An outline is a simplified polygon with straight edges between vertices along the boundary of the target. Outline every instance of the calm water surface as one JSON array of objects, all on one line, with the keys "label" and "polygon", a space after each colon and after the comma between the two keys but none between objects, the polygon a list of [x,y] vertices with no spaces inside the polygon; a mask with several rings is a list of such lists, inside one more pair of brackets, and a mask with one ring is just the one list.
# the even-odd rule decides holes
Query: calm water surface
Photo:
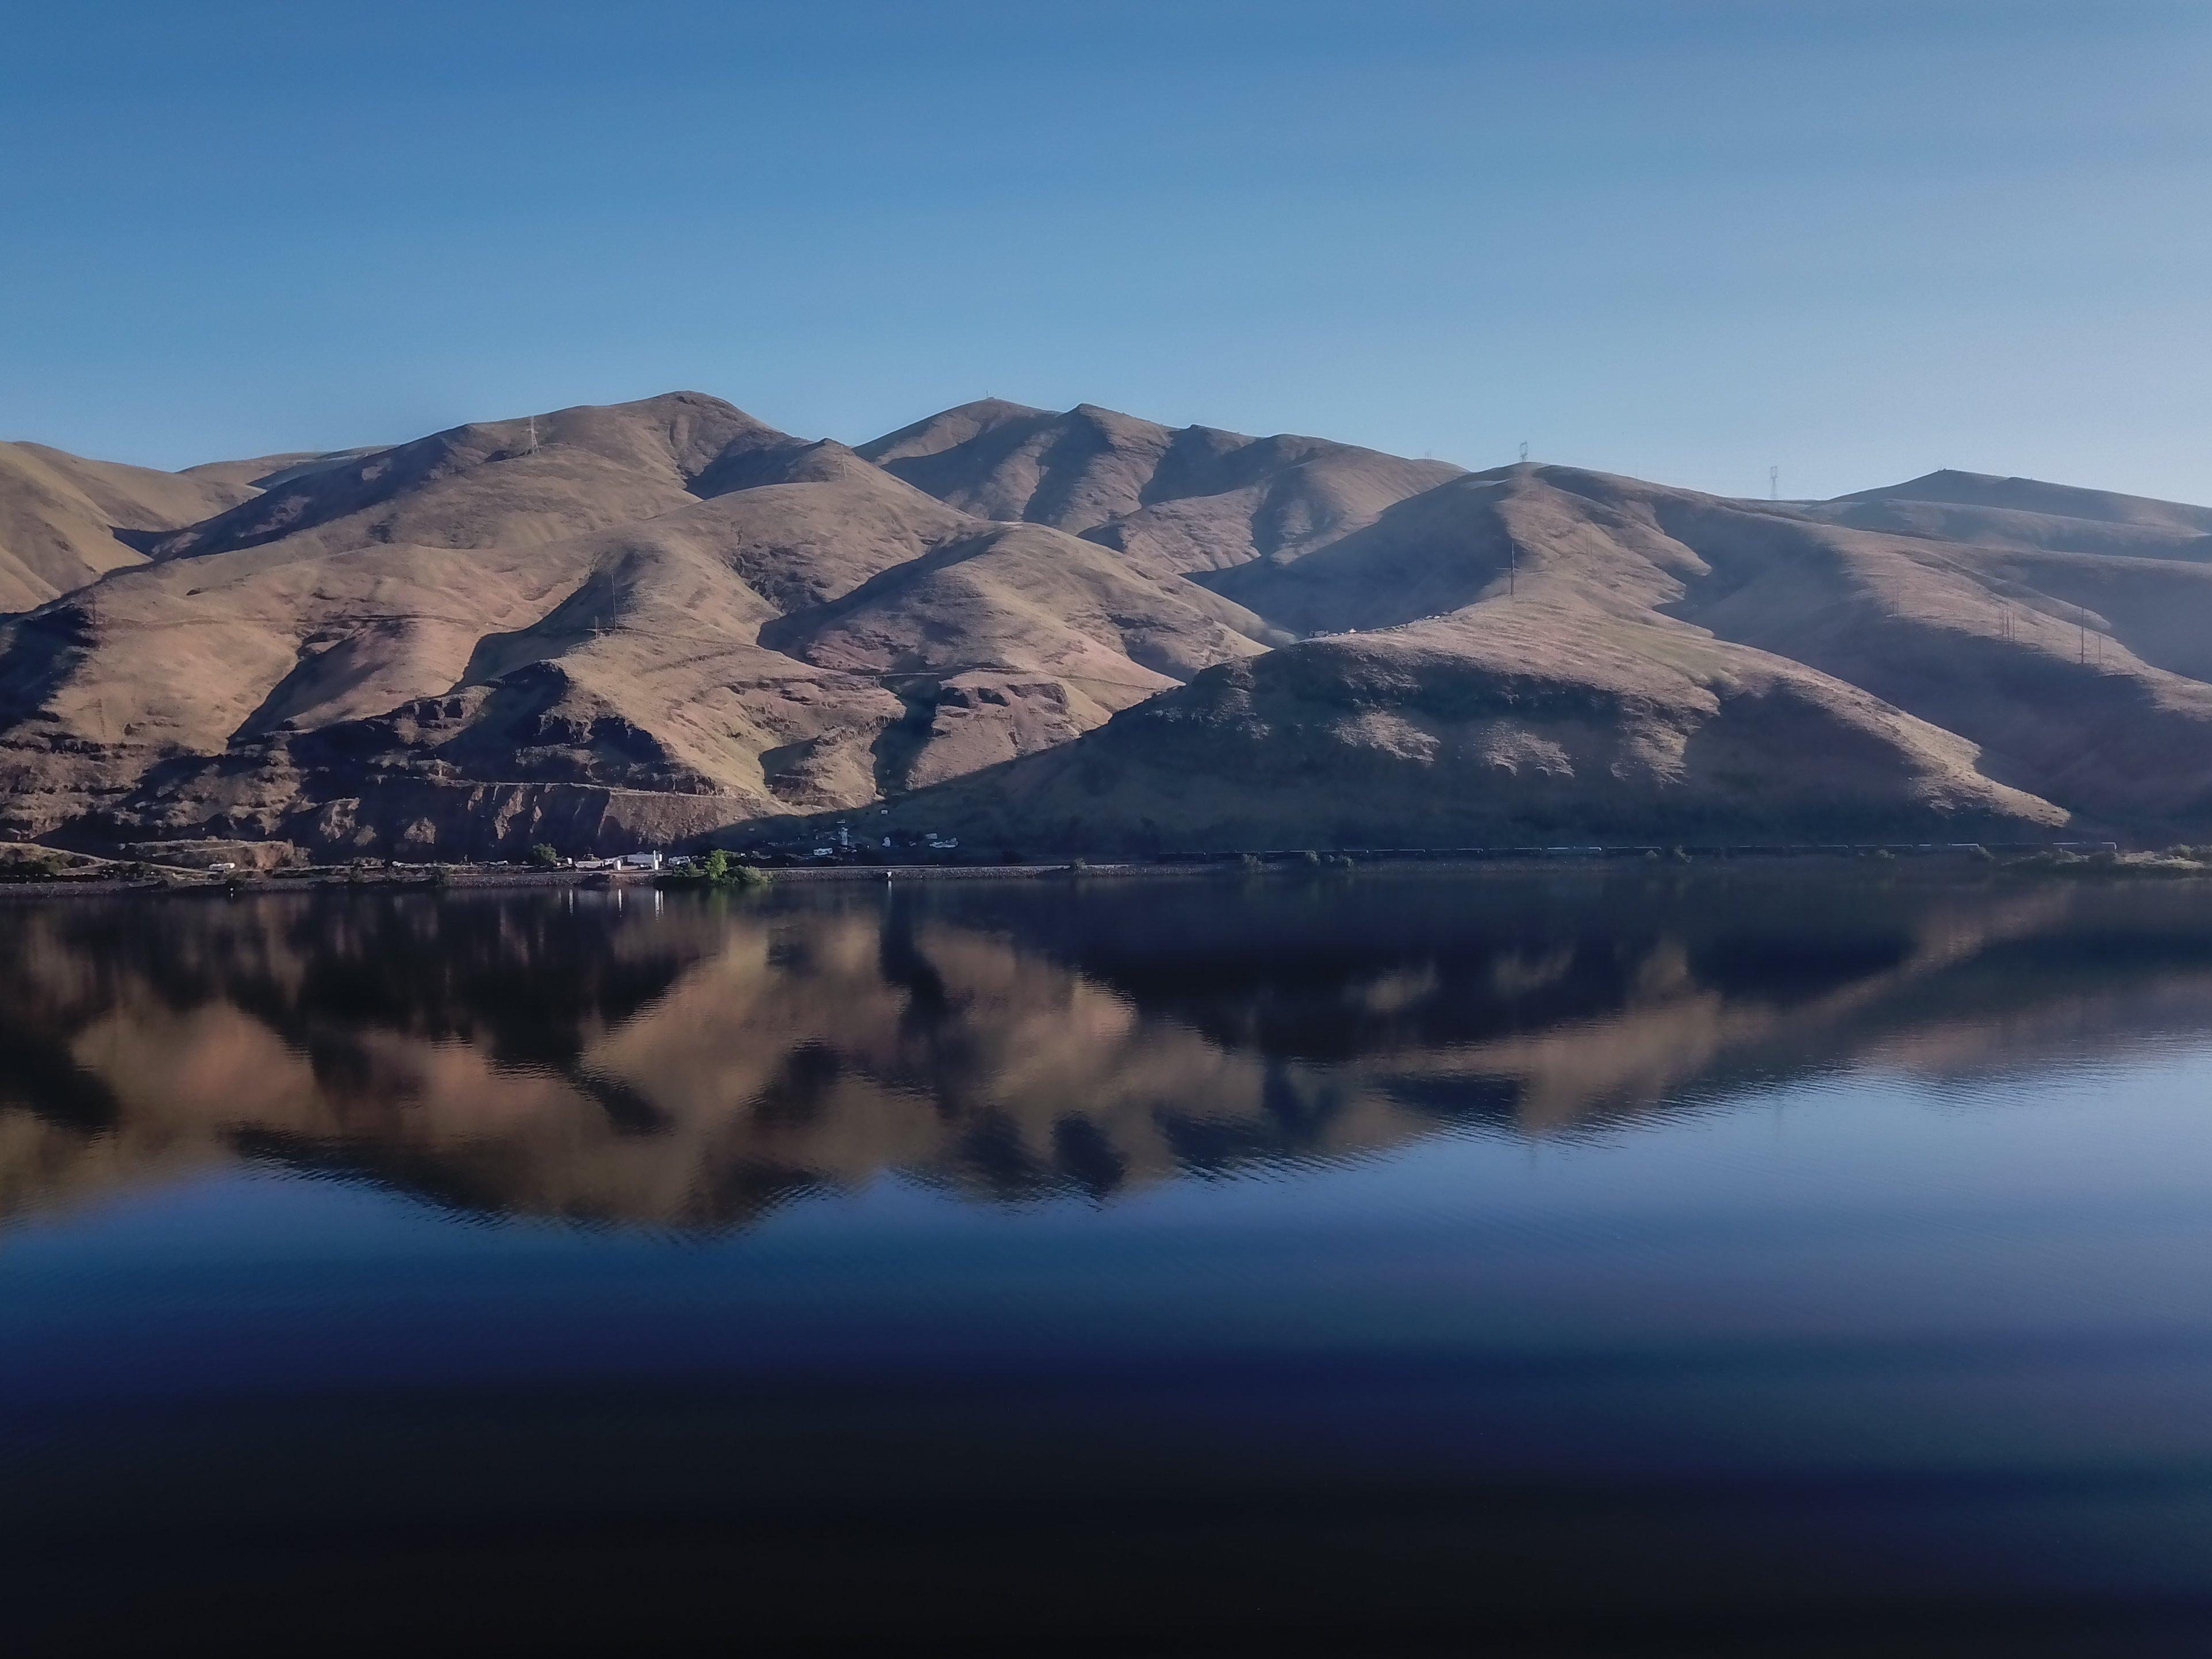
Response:
[{"label": "calm water surface", "polygon": [[180,1651],[186,1636],[278,1650],[563,1650],[918,1644],[951,1631],[1056,1650],[1340,1643],[1346,1650],[2203,1653],[2212,1629],[2212,888],[1747,874],[1492,874],[797,889],[728,902],[637,892],[0,906],[0,1650]]}]

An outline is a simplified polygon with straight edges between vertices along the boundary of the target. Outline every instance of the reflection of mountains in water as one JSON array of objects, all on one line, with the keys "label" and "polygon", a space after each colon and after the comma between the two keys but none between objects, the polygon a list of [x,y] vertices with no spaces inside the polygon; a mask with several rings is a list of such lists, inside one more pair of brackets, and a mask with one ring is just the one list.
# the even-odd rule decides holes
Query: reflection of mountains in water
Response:
[{"label": "reflection of mountains in water", "polygon": [[1376,1149],[1456,1122],[1551,1131],[1868,1058],[1943,1073],[2112,1045],[2142,1031],[2198,1029],[2212,1006],[2212,895],[2179,889],[1923,885],[1793,878],[1613,878],[1513,875],[1255,883],[1004,884],[796,896],[732,907],[646,896],[292,899],[143,908],[76,903],[0,912],[0,1215],[241,1155],[349,1170],[469,1209],[705,1225],[742,1222],[793,1192],[850,1186],[890,1168],[981,1195],[1112,1192],[1170,1173]]}]

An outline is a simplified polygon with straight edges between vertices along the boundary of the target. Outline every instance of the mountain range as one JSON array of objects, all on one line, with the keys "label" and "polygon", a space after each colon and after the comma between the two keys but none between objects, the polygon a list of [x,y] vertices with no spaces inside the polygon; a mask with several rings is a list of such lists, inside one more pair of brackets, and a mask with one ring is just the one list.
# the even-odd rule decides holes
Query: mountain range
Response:
[{"label": "mountain range", "polygon": [[392,447],[270,456],[165,472],[0,443],[0,833],[104,851],[263,842],[272,854],[480,856],[812,833],[824,814],[869,834],[943,830],[972,848],[1074,851],[1453,846],[1542,842],[2212,836],[2212,509],[1956,471],[1818,503],[1733,500],[1570,467],[1522,465],[1479,473],[1313,438],[1170,428],[1085,404],[1060,414],[992,399],[954,408],[856,447],[785,434],[716,398],[683,393],[456,428]]}]

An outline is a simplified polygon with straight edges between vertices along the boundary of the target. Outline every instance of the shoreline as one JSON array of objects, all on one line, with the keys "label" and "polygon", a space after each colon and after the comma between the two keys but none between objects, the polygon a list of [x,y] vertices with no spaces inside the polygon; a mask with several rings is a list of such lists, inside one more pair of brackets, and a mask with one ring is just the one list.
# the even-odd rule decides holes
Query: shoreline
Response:
[{"label": "shoreline", "polygon": [[760,891],[790,884],[1300,876],[1314,878],[1379,872],[1438,872],[1568,871],[1652,874],[1813,866],[1894,874],[1906,869],[1970,870],[1990,875],[2212,876],[2212,869],[2155,862],[2157,854],[2122,854],[2113,842],[1973,845],[1758,846],[1667,850],[1645,846],[1364,851],[1322,854],[1285,853],[1165,855],[1140,861],[1069,860],[1012,864],[843,864],[756,866],[767,880],[756,885],[718,885],[668,871],[484,870],[459,865],[365,872],[329,866],[287,872],[241,871],[218,876],[174,867],[154,875],[113,878],[89,873],[0,884],[0,902],[76,897],[245,896],[291,892],[441,893],[558,889],[574,890]]}]

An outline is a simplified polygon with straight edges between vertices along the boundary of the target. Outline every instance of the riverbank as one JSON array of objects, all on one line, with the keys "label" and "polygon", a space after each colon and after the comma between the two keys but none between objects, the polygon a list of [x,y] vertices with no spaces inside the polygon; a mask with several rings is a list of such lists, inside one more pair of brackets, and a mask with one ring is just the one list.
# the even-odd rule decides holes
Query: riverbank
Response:
[{"label": "riverbank", "polygon": [[823,864],[739,867],[757,875],[720,884],[683,872],[584,870],[471,866],[328,866],[221,873],[76,857],[82,867],[46,878],[0,881],[0,902],[81,896],[210,896],[304,891],[459,892],[563,889],[597,891],[661,888],[696,891],[739,891],[785,884],[916,883],[1351,874],[1364,871],[1587,869],[1614,872],[1803,866],[1893,872],[1909,868],[2032,877],[2188,878],[2212,875],[2212,848],[2127,854],[2109,842],[2067,846],[1892,845],[1682,848],[1583,847],[1185,854],[1109,862],[1074,860],[1013,863]]}]

